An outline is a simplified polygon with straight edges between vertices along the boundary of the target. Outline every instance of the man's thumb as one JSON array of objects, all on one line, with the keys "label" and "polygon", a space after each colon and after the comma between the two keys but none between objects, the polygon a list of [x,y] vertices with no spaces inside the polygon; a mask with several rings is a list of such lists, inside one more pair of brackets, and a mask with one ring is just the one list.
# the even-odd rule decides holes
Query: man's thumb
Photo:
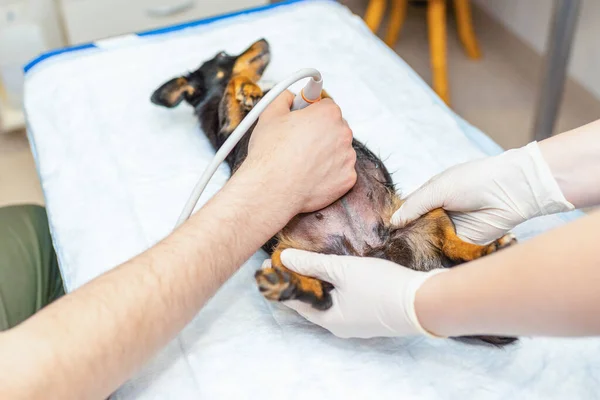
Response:
[{"label": "man's thumb", "polygon": [[417,219],[432,210],[442,206],[442,204],[437,204],[439,200],[434,197],[429,189],[425,188],[420,188],[406,199],[402,205],[391,217],[391,224],[395,226],[402,227]]},{"label": "man's thumb", "polygon": [[293,249],[287,249],[282,252],[281,257],[284,266],[302,275],[313,277],[330,283],[335,286],[337,281],[336,277],[335,270],[331,261],[334,256]]},{"label": "man's thumb", "polygon": [[260,117],[261,119],[266,120],[279,116],[284,115],[289,113],[294,99],[294,95],[288,90],[286,90],[273,100],[273,101],[262,113]]}]

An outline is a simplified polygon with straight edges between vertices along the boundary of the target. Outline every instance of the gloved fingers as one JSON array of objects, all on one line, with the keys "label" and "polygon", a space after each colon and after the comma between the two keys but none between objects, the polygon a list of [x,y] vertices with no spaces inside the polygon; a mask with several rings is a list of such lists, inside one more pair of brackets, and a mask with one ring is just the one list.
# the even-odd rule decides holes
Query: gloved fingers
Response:
[{"label": "gloved fingers", "polygon": [[317,310],[309,304],[298,300],[288,300],[281,303],[295,311],[304,318],[310,322],[317,325],[323,327],[322,320],[323,314],[328,311]]},{"label": "gloved fingers", "polygon": [[443,199],[439,196],[435,195],[435,190],[431,187],[435,183],[429,182],[409,196],[398,210],[392,215],[391,222],[394,226],[402,227],[415,220],[421,216],[434,209],[442,207],[443,203]]},{"label": "gloved fingers", "polygon": [[[333,282],[333,274],[329,273],[329,269],[324,264],[325,260],[328,256],[322,254],[293,249],[287,249],[282,252],[281,256],[284,266],[300,274],[307,276],[311,276],[322,280],[326,280],[335,285],[337,284]],[[261,264],[261,269],[271,268],[272,264],[271,259],[267,259]]]},{"label": "gloved fingers", "polygon": [[297,300],[288,300],[281,303],[295,311],[302,316],[307,319],[313,322],[310,317],[316,310],[310,304]]},{"label": "gloved fingers", "polygon": [[[304,302],[297,300],[287,300],[280,303],[295,311],[310,322],[321,326],[323,325],[320,322],[320,318],[324,311],[317,310],[311,305]],[[272,264],[271,259],[266,259],[262,264],[261,269],[271,268]]]},{"label": "gloved fingers", "polygon": [[486,245],[498,239],[511,230],[516,224],[514,220],[514,216],[506,216],[502,210],[487,209],[478,211],[468,212],[450,212],[448,213],[455,226],[456,232],[459,237],[468,242],[480,245]]},{"label": "gloved fingers", "polygon": [[332,295],[333,305],[330,309],[324,311],[315,309],[309,304],[296,300],[289,300],[282,303],[294,310],[308,321],[325,329],[334,335],[340,338],[351,338],[353,336],[343,328],[343,324],[340,324],[340,313],[338,308],[339,306],[339,299],[335,290],[330,294]]},{"label": "gloved fingers", "polygon": [[302,275],[313,277],[330,283],[337,287],[340,283],[341,274],[338,270],[338,266],[335,262],[337,256],[320,254],[296,249],[285,249],[281,255],[281,260],[286,267]]},{"label": "gloved fingers", "polygon": [[450,217],[454,224],[457,235],[464,241],[480,245],[486,245],[492,242],[501,236],[503,233],[488,222],[485,214],[480,212],[475,211],[470,213],[460,212],[449,212],[448,214]]}]

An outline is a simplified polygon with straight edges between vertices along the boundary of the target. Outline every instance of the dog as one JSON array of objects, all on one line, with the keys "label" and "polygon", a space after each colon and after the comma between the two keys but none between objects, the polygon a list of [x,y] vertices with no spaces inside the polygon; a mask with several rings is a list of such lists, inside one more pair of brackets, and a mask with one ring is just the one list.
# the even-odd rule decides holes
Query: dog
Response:
[{"label": "dog", "polygon": [[[268,300],[279,301],[294,299],[308,303],[321,311],[332,307],[330,292],[333,288],[332,284],[310,277],[303,276],[285,268],[280,257],[282,251],[288,247],[329,254],[374,257],[388,260],[418,271],[429,271],[436,268],[449,268],[487,255],[517,243],[513,235],[506,235],[488,245],[478,245],[465,242],[457,236],[453,223],[444,210],[436,209],[404,227],[400,228],[390,225],[390,217],[404,203],[396,191],[390,174],[381,160],[358,140],[352,140],[357,156],[356,165],[357,181],[350,191],[330,206],[315,212],[297,215],[273,238],[262,247],[271,255],[272,268],[258,270],[255,277],[260,291]],[[152,103],[169,108],[175,107],[184,101],[193,107],[203,130],[215,149],[219,149],[248,113],[265,94],[257,84],[272,58],[267,40],[261,39],[237,56],[221,52],[192,72],[172,79],[161,85],[151,96]],[[248,145],[255,123],[225,160],[234,174],[247,155]],[[457,338],[501,346],[514,342],[516,338],[492,336],[474,336]]]}]

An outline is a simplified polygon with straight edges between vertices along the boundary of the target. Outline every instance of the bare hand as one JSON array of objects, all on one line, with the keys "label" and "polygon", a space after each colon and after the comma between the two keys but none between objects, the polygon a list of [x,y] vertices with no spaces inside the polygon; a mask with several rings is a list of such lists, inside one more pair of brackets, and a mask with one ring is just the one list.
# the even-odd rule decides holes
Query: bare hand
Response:
[{"label": "bare hand", "polygon": [[285,196],[285,201],[289,203],[295,213],[309,212],[324,208],[342,196],[354,186],[356,179],[355,163],[356,154],[352,146],[353,132],[342,117],[340,108],[330,99],[325,99],[302,110],[291,112],[290,109],[294,96],[288,91],[279,96],[262,114],[250,140],[247,158],[242,168],[256,168],[270,185],[268,196]]}]

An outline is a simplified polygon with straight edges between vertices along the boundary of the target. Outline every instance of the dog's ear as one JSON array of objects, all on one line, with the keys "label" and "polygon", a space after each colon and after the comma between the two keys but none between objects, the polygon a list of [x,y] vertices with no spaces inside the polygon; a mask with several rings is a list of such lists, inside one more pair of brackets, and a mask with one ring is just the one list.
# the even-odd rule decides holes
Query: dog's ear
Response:
[{"label": "dog's ear", "polygon": [[189,82],[187,78],[183,77],[175,78],[163,84],[152,94],[151,99],[152,103],[165,107],[172,108],[180,104],[183,99],[188,99],[197,94],[195,89]]}]

